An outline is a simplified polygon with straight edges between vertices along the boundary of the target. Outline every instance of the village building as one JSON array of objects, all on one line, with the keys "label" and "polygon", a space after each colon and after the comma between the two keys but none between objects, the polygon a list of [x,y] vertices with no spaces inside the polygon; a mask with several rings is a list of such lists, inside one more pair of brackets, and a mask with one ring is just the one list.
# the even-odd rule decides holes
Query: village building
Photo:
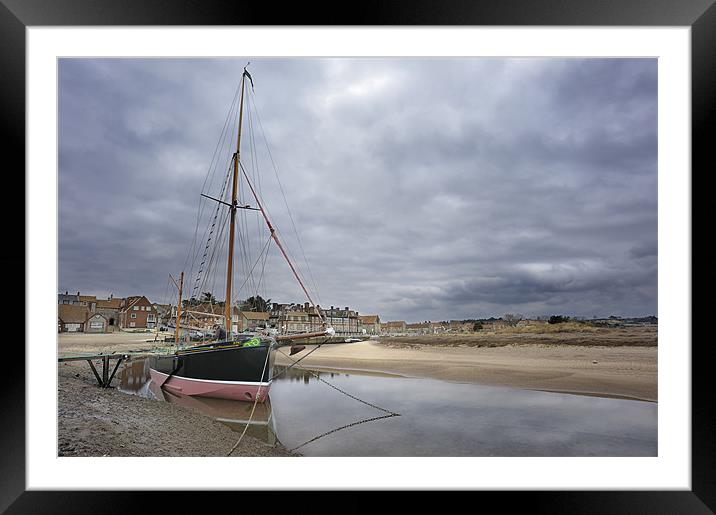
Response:
[{"label": "village building", "polygon": [[366,332],[366,334],[374,335],[378,335],[381,331],[381,327],[380,318],[378,315],[361,315],[357,318],[359,318],[363,328]]},{"label": "village building", "polygon": [[80,304],[88,307],[90,311],[94,312],[96,308],[97,297],[93,295],[80,295],[79,291],[77,295]]},{"label": "village building", "polygon": [[330,309],[321,311],[327,324],[335,330],[336,334],[356,334],[361,333],[363,328],[357,312],[349,309],[349,306],[342,309],[331,306]]},{"label": "village building", "polygon": [[419,323],[410,323],[405,325],[405,332],[409,334],[433,334],[433,328],[431,322],[421,322]]},{"label": "village building", "polygon": [[116,327],[119,327],[119,318],[121,306],[124,299],[118,298],[113,298],[111,295],[109,299],[97,299],[96,303],[95,312],[104,316],[107,321],[108,330],[112,330]]},{"label": "village building", "polygon": [[87,306],[76,304],[58,304],[58,332],[85,332],[85,325],[90,314]]},{"label": "village building", "polygon": [[362,332],[363,326],[357,311],[351,310],[347,307],[342,309],[332,306],[328,309],[323,309],[318,305],[314,308],[307,302],[303,304],[272,304],[268,323],[270,327],[274,328],[280,333],[318,332],[324,328],[324,323],[333,328],[337,334],[358,334]]},{"label": "village building", "polygon": [[276,328],[281,334],[292,333],[299,333],[310,332],[310,314],[304,311],[288,311],[281,314],[277,317],[275,317],[274,322]]},{"label": "village building", "polygon": [[90,313],[85,324],[84,328],[84,332],[89,333],[105,333],[110,331],[109,321],[105,316],[99,313]]},{"label": "village building", "polygon": [[73,305],[80,305],[79,294],[70,294],[69,295],[67,291],[63,294],[58,294],[58,304]]},{"label": "village building", "polygon": [[270,312],[255,312],[241,311],[239,319],[240,321],[240,331],[255,331],[268,328],[270,324]]},{"label": "village building", "polygon": [[389,321],[381,324],[381,332],[384,334],[402,334],[406,333],[406,321]]},{"label": "village building", "polygon": [[156,327],[157,321],[157,311],[149,300],[144,296],[130,296],[123,300],[120,310],[119,321],[121,328],[132,329],[137,328],[152,329]]}]

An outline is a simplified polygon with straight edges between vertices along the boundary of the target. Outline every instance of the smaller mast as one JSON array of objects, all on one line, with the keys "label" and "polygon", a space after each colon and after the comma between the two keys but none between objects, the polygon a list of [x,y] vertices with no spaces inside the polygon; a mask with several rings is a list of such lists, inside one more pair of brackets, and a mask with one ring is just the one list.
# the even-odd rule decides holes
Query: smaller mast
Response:
[{"label": "smaller mast", "polygon": [[178,289],[178,297],[177,312],[177,316],[175,324],[175,343],[178,348],[179,342],[180,329],[181,315],[182,295],[183,287],[183,281],[184,273],[182,270],[178,284],[170,274],[170,278]]}]

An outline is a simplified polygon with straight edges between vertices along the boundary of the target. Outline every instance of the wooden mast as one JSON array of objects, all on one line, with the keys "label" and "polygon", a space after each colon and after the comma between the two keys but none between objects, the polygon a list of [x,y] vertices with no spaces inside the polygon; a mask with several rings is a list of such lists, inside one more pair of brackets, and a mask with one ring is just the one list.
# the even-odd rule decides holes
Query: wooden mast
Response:
[{"label": "wooden mast", "polygon": [[178,284],[170,274],[170,279],[174,282],[178,289],[178,297],[177,312],[177,316],[175,324],[175,343],[178,347],[179,342],[180,334],[181,308],[182,302],[183,281],[184,273],[182,270]]},{"label": "wooden mast", "polygon": [[232,330],[232,315],[231,311],[233,263],[235,222],[237,206],[237,194],[238,172],[239,164],[244,95],[244,87],[246,72],[245,66],[243,75],[242,73],[240,104],[237,140],[237,149],[234,155],[234,165],[232,187],[232,198],[230,208],[230,216],[229,239],[225,305],[225,326],[227,339],[231,338]]}]

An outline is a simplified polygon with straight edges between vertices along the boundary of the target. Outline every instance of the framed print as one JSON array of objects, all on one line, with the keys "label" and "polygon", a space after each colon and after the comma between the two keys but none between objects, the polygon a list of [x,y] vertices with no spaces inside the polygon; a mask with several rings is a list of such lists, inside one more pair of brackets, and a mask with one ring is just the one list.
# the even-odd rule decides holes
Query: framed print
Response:
[{"label": "framed print", "polygon": [[[369,3],[351,15],[297,4],[279,10],[248,3],[1,2],[5,153],[18,157],[6,177],[25,169],[25,208],[8,210],[7,230],[20,226],[15,213],[25,213],[23,237],[7,236],[7,276],[25,270],[25,346],[6,344],[4,454],[1,508],[10,514],[119,510],[130,501],[166,505],[165,495],[260,499],[266,489],[307,500],[318,490],[462,492],[526,504],[540,512],[631,513],[635,511],[711,513],[716,505],[708,348],[692,338],[692,184],[694,167],[705,167],[709,145],[704,128],[713,123],[716,9],[709,0],[677,3],[627,2],[618,8],[589,2],[533,3],[418,2],[411,9]],[[17,187],[8,187],[7,200],[18,198]],[[375,500],[355,504],[367,510]]]}]

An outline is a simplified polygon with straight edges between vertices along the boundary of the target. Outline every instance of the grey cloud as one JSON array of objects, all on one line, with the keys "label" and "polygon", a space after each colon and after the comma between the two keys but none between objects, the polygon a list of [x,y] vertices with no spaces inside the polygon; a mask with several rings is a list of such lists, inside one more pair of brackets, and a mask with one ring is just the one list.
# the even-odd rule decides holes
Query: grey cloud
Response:
[{"label": "grey cloud", "polygon": [[[255,100],[294,220],[288,216],[254,116],[255,151],[243,150],[247,164],[256,156],[262,164],[256,177],[272,218],[305,276],[310,275],[302,257],[305,253],[324,305],[347,305],[391,319],[423,320],[498,315],[511,310],[535,315],[556,312],[588,315],[656,314],[657,177],[656,172],[656,59],[250,59],[256,89]],[[185,268],[196,223],[198,196],[245,61],[241,59],[64,59],[60,61],[60,135],[59,172],[60,289],[132,294],[142,292],[161,302],[168,274]],[[266,295],[276,300],[302,300],[301,293],[274,249],[267,263]],[[296,223],[304,251],[292,232]],[[220,159],[228,159],[228,144]]]}]

